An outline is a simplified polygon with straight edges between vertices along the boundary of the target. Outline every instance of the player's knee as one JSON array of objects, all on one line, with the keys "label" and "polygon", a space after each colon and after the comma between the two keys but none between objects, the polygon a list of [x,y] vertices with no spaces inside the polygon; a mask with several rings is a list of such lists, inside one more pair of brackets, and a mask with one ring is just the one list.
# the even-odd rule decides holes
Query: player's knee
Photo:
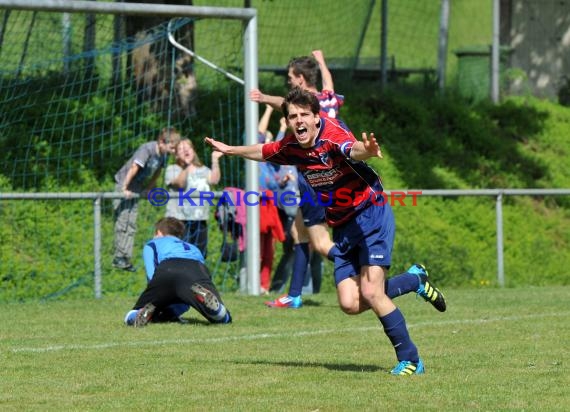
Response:
[{"label": "player's knee", "polygon": [[309,227],[308,231],[311,242],[315,251],[324,256],[327,256],[328,252],[332,248],[334,244],[331,239],[326,225],[322,224],[323,225],[316,225]]},{"label": "player's knee", "polygon": [[352,315],[360,313],[358,300],[353,298],[352,296],[339,296],[339,304],[340,308],[343,312],[347,314]]},{"label": "player's knee", "polygon": [[374,302],[381,298],[381,294],[377,287],[376,286],[372,284],[368,284],[363,282],[363,284],[361,284],[361,295],[364,301],[368,303],[368,304],[372,306]]},{"label": "player's knee", "polygon": [[342,311],[346,314],[351,315],[355,315],[360,313],[360,310],[358,306],[353,304],[345,305],[341,304],[340,307]]},{"label": "player's knee", "polygon": [[314,246],[316,252],[317,252],[323,256],[327,256],[329,251],[333,246],[334,244],[330,241],[321,241],[316,243]]}]

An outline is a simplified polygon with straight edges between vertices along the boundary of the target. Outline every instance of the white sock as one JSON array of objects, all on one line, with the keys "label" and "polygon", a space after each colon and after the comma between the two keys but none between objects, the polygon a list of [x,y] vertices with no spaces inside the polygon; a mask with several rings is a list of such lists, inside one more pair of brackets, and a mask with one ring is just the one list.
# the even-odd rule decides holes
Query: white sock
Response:
[{"label": "white sock", "polygon": [[220,303],[219,308],[216,314],[212,316],[212,320],[213,319],[217,321],[224,319],[226,315],[227,311],[224,305]]}]

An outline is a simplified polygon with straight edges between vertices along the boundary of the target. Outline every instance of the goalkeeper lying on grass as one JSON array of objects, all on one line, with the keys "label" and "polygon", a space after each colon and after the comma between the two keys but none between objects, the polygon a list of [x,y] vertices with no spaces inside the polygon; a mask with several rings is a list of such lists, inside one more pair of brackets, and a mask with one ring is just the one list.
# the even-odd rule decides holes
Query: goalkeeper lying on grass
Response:
[{"label": "goalkeeper lying on grass", "polygon": [[143,250],[143,257],[149,283],[138,299],[132,310],[126,314],[124,321],[128,326],[141,327],[152,321],[157,322],[178,321],[181,314],[193,307],[211,323],[231,323],[232,319],[229,311],[222,302],[220,295],[213,283],[209,272],[204,263],[204,259],[198,247],[180,240],[184,233],[184,224],[176,218],[167,217],[159,220],[155,226],[155,237],[146,244]]}]

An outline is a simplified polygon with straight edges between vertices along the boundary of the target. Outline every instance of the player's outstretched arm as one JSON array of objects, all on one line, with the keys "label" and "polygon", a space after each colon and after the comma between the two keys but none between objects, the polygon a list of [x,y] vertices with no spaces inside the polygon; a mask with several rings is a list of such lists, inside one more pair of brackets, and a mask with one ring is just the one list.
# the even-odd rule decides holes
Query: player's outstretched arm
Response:
[{"label": "player's outstretched arm", "polygon": [[268,95],[263,93],[258,89],[252,89],[249,94],[250,100],[256,102],[269,105],[276,110],[281,110],[281,105],[285,99],[280,96],[276,96]]},{"label": "player's outstretched arm", "polygon": [[350,155],[353,160],[365,160],[369,158],[374,157],[383,158],[381,150],[379,145],[374,135],[374,133],[370,133],[370,137],[368,137],[367,133],[363,131],[362,136],[362,141],[357,141],[352,147]]},{"label": "player's outstretched arm", "polygon": [[243,146],[231,146],[219,141],[209,137],[205,137],[204,142],[211,146],[213,150],[217,151],[230,156],[238,156],[246,159],[258,161],[264,161],[262,154],[262,150],[263,144],[258,144]]},{"label": "player's outstretched arm", "polygon": [[325,61],[324,55],[322,50],[312,50],[312,54],[319,66],[321,73],[322,82],[322,86],[321,90],[324,90],[332,92],[334,91],[334,87],[333,78],[331,73]]}]

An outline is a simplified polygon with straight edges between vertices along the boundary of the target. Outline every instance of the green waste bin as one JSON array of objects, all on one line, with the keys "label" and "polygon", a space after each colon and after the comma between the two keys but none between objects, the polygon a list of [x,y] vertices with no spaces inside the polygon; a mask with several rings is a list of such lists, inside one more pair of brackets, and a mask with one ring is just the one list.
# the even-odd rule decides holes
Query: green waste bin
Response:
[{"label": "green waste bin", "polygon": [[[491,65],[491,46],[470,46],[453,51],[458,58],[457,81],[459,93],[463,96],[475,101],[479,101],[490,97],[491,79],[492,68]],[[508,58],[512,49],[506,46],[501,46],[499,58],[499,78],[502,78],[507,67]]]}]

